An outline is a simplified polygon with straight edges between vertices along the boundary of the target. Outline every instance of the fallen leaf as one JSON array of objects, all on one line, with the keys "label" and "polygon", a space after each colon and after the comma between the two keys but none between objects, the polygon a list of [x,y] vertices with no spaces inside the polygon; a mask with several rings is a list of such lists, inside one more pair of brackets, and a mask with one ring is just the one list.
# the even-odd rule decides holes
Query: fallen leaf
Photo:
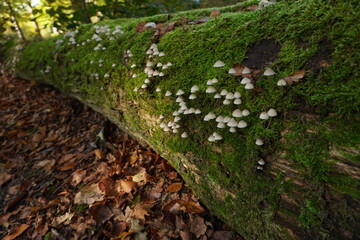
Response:
[{"label": "fallen leaf", "polygon": [[43,168],[48,171],[52,169],[53,169],[54,166],[56,161],[54,160],[56,159],[51,159],[53,160],[45,160],[41,161],[36,164],[35,164],[33,168]]},{"label": "fallen leaf", "polygon": [[19,236],[26,230],[29,228],[29,225],[25,224],[21,224],[21,225],[15,227],[13,233],[4,237],[3,240],[10,240],[14,239]]},{"label": "fallen leaf", "polygon": [[75,187],[76,186],[85,178],[87,171],[82,169],[79,169],[74,172],[73,172],[72,176],[71,185]]},{"label": "fallen leaf", "polygon": [[76,161],[75,160],[75,159],[71,161],[66,163],[62,166],[58,168],[60,171],[66,171],[72,169],[74,169],[77,165]]},{"label": "fallen leaf", "polygon": [[209,19],[210,21],[210,17],[206,17],[204,18],[198,19],[194,21],[187,23],[190,25],[192,25],[204,23],[208,21]]},{"label": "fallen leaf", "polygon": [[67,162],[72,159],[77,155],[75,154],[67,154],[65,155],[59,160],[58,164],[65,164],[63,163]]},{"label": "fallen leaf", "polygon": [[252,5],[246,8],[246,10],[251,11],[258,10],[259,8],[259,6],[255,4],[253,5]]},{"label": "fallen leaf", "polygon": [[183,202],[182,206],[183,205],[185,207],[187,212],[192,213],[201,213],[206,211],[197,203],[190,201],[188,202]]},{"label": "fallen leaf", "polygon": [[97,205],[89,208],[89,213],[94,217],[92,218],[96,221],[97,225],[101,225],[111,218],[114,214],[110,209],[110,208],[104,205]]},{"label": "fallen leaf", "polygon": [[134,208],[132,213],[132,217],[142,220],[145,220],[145,216],[149,216],[152,211],[151,212],[151,207],[153,207],[153,205],[148,203],[143,203],[141,204],[136,204]]},{"label": "fallen leaf", "polygon": [[195,215],[190,215],[190,219],[189,223],[190,227],[190,232],[194,233],[197,239],[198,238],[203,235],[204,235],[207,229],[207,225],[206,225],[204,220],[202,217]]},{"label": "fallen leaf", "polygon": [[210,17],[216,17],[221,15],[221,12],[219,10],[215,9],[211,11]]},{"label": "fallen leaf", "polygon": [[139,186],[141,186],[145,185],[147,181],[146,178],[146,170],[145,168],[141,168],[141,169],[137,174],[132,177],[132,180],[138,183]]},{"label": "fallen leaf", "polygon": [[98,149],[94,150],[95,155],[95,159],[98,160],[104,159],[106,155],[105,154],[103,150],[101,149]]},{"label": "fallen leaf", "polygon": [[232,66],[235,70],[235,73],[231,75],[236,76],[242,76],[242,72],[244,68],[244,66],[240,65],[242,64],[237,63]]},{"label": "fallen leaf", "polygon": [[85,186],[85,187],[81,189],[81,191],[76,194],[74,199],[74,203],[79,204],[86,204],[90,205],[95,202],[97,201],[101,201],[104,197],[104,193],[99,189],[98,184],[93,184],[89,186]]},{"label": "fallen leaf", "polygon": [[291,85],[295,82],[299,82],[301,78],[302,79],[305,75],[305,70],[301,70],[299,71],[294,73],[286,77],[281,78],[287,82],[287,84]]},{"label": "fallen leaf", "polygon": [[130,165],[132,165],[138,160],[138,156],[136,152],[132,155],[131,154],[130,161]]},{"label": "fallen leaf", "polygon": [[179,183],[173,183],[170,185],[169,185],[167,190],[170,192],[177,192],[181,190],[183,186],[183,183],[181,182],[177,182]]},{"label": "fallen leaf", "polygon": [[1,186],[12,178],[12,175],[5,172],[0,172],[0,186]]},{"label": "fallen leaf", "polygon": [[72,213],[66,212],[64,215],[57,217],[54,218],[51,224],[52,227],[56,227],[61,224],[62,224],[62,223],[66,225],[70,224],[71,221],[74,215],[74,213]]},{"label": "fallen leaf", "polygon": [[120,180],[117,182],[118,188],[118,192],[124,191],[123,192],[129,193],[133,190],[136,190],[137,186],[137,183],[133,181]]}]

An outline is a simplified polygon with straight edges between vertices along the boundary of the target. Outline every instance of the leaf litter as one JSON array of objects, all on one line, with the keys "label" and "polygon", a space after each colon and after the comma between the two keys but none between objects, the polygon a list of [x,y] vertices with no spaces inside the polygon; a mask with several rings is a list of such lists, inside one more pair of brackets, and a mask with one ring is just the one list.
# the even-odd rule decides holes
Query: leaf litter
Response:
[{"label": "leaf litter", "polygon": [[[172,167],[155,152],[140,145],[101,116],[79,102],[62,94],[52,87],[0,75],[0,199],[0,238],[5,239],[131,239],[139,240],[152,239],[223,239],[243,239],[231,231],[218,219],[210,215]],[[187,20],[183,19],[157,30],[161,35],[171,30],[177,25],[187,24]],[[99,136],[99,132],[103,133],[103,140]],[[221,13],[214,11],[213,16]]]}]

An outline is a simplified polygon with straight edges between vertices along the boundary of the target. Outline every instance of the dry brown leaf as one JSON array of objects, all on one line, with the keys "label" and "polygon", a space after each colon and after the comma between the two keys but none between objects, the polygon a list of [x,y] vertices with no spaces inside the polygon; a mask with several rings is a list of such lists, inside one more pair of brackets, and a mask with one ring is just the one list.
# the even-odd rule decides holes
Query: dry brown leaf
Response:
[{"label": "dry brown leaf", "polygon": [[140,22],[135,28],[139,34],[140,33],[141,33],[145,31],[147,29],[145,28],[146,22]]},{"label": "dry brown leaf", "polygon": [[242,64],[237,63],[232,66],[235,70],[236,72],[233,74],[231,75],[236,76],[242,76],[242,72],[244,68],[244,66],[240,65]]},{"label": "dry brown leaf", "polygon": [[110,208],[104,205],[98,205],[94,206],[93,205],[90,209],[89,207],[89,213],[94,217],[92,218],[96,221],[97,225],[101,225],[106,221],[111,218],[114,214],[110,209]]},{"label": "dry brown leaf", "polygon": [[136,204],[134,208],[132,213],[132,217],[143,220],[145,220],[145,216],[149,216],[152,211],[151,212],[151,207],[153,207],[153,204],[147,203],[143,203],[141,204]]},{"label": "dry brown leaf", "polygon": [[94,150],[95,155],[95,159],[98,160],[104,159],[105,158],[105,154],[103,150],[101,149],[98,149]]},{"label": "dry brown leaf", "polygon": [[138,157],[138,156],[136,152],[134,154],[130,156],[130,164],[133,165],[136,161],[137,163]]},{"label": "dry brown leaf", "polygon": [[146,170],[145,168],[141,168],[141,169],[137,174],[132,177],[132,180],[138,183],[139,186],[141,186],[145,185],[147,181],[146,176]]},{"label": "dry brown leaf", "polygon": [[204,235],[207,229],[207,225],[206,225],[204,220],[202,217],[195,215],[190,215],[190,219],[189,223],[190,231],[191,232],[194,234],[195,234],[196,238],[200,238],[200,236]]},{"label": "dry brown leaf", "polygon": [[76,194],[74,199],[74,203],[79,204],[87,204],[89,205],[97,201],[101,201],[104,197],[104,193],[99,189],[98,184],[93,184],[89,186],[85,186],[85,187],[81,189],[81,191]]},{"label": "dry brown leaf", "polygon": [[197,203],[189,201],[190,202],[183,202],[183,204],[182,204],[186,209],[187,212],[192,213],[201,213],[206,211]]},{"label": "dry brown leaf", "polygon": [[0,186],[1,186],[12,178],[12,175],[5,172],[0,172]]},{"label": "dry brown leaf", "polygon": [[66,225],[70,224],[71,220],[73,217],[75,213],[72,213],[66,212],[64,215],[57,217],[54,218],[51,224],[51,226],[56,227],[61,224],[62,224],[62,223]]},{"label": "dry brown leaf", "polygon": [[76,186],[85,178],[87,171],[82,169],[79,169],[75,171],[72,175],[71,185],[74,186]]},{"label": "dry brown leaf", "polygon": [[183,183],[181,182],[177,182],[179,183],[173,183],[170,185],[169,185],[167,190],[170,192],[177,192],[181,190],[183,186]]},{"label": "dry brown leaf", "polygon": [[133,190],[136,190],[137,186],[137,183],[133,181],[120,180],[117,182],[118,190],[117,188],[118,192],[124,191],[123,192],[129,193]]},{"label": "dry brown leaf", "polygon": [[221,15],[221,14],[220,10],[216,9],[215,9],[211,11],[210,17],[216,17]]},{"label": "dry brown leaf", "polygon": [[16,226],[14,229],[14,233],[11,234],[4,237],[3,240],[10,240],[14,239],[19,236],[26,230],[29,228],[29,225],[25,224],[21,224],[20,226]]},{"label": "dry brown leaf", "polygon": [[286,81],[288,85],[292,85],[295,82],[299,82],[301,78],[302,79],[305,75],[305,70],[301,70],[299,71],[294,73],[286,77],[281,78]]},{"label": "dry brown leaf", "polygon": [[66,171],[72,169],[73,169],[77,166],[77,162],[76,164],[75,160],[73,160],[71,161],[66,163],[62,166],[58,168],[60,171]]},{"label": "dry brown leaf", "polygon": [[65,155],[59,160],[58,164],[62,164],[69,161],[70,160],[74,158],[75,158],[76,154],[67,154]]},{"label": "dry brown leaf", "polygon": [[247,8],[246,9],[246,10],[251,11],[258,10],[259,8],[259,6],[255,4],[253,5],[252,5]]}]

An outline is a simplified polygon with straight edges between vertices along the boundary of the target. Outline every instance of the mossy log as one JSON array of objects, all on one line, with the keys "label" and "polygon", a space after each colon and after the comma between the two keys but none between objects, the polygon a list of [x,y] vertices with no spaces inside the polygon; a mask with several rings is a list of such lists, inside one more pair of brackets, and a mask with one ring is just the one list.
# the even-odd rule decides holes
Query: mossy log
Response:
[{"label": "mossy log", "polygon": [[[222,15],[210,17],[211,9],[200,10],[155,16],[139,19],[122,19],[81,26],[77,31],[26,46],[22,51],[16,66],[16,72],[20,77],[50,84],[88,104],[141,142],[148,144],[170,161],[209,209],[247,239],[347,239],[360,237],[360,219],[359,205],[360,190],[359,82],[360,76],[359,6],[357,0],[312,0],[290,1],[284,0],[260,10],[254,10],[255,1],[242,2],[237,5],[219,9]],[[215,93],[206,93],[207,81],[216,78],[218,82],[212,85],[218,93],[223,89],[241,94],[241,104],[223,104],[224,98],[214,99]],[[248,127],[240,128],[218,128],[215,120],[203,121],[208,112],[213,112],[216,116],[233,117],[237,123],[244,119]],[[180,88],[185,92],[182,97],[187,107],[180,110],[175,94]],[[277,116],[264,120],[259,118],[260,114],[272,108],[276,110]],[[231,115],[235,109],[248,110],[250,115],[237,118]],[[249,78],[255,89],[247,89],[240,83],[244,77]],[[188,100],[193,84],[200,88],[194,100]],[[222,140],[208,141],[214,131],[221,135]],[[174,124],[174,110],[182,112],[180,121]],[[263,76],[265,68],[274,69],[275,75]],[[148,75],[150,67],[165,76]],[[224,63],[225,67],[212,67],[219,59]],[[277,86],[279,79],[285,80],[286,86]],[[241,74],[245,66],[251,70],[249,74]],[[258,138],[264,142],[261,146],[254,144]],[[146,74],[143,70],[150,61],[149,67]],[[201,114],[190,113],[199,108]],[[187,132],[187,138],[180,137],[183,132]],[[157,23],[155,28],[145,23]],[[233,66],[235,73],[228,72]],[[170,62],[168,67],[160,66]],[[168,90],[172,96],[165,96]]]}]

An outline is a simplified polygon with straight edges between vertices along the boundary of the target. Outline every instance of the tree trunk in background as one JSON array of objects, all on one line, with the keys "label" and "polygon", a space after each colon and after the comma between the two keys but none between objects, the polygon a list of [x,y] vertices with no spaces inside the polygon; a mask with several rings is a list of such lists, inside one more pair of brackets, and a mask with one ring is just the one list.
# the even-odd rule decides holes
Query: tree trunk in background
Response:
[{"label": "tree trunk in background", "polygon": [[84,23],[89,23],[91,22],[89,17],[88,15],[88,11],[85,0],[71,0],[72,7],[75,12],[74,15],[79,15],[79,19],[78,20]]},{"label": "tree trunk in background", "polygon": [[33,14],[32,6],[31,5],[31,1],[27,1],[27,5],[28,5],[30,12],[32,20],[33,19],[35,25],[35,29],[38,37],[41,41],[43,39],[42,37],[40,28],[38,23],[37,20]]},{"label": "tree trunk in background", "polygon": [[24,42],[28,41],[27,40],[23,32],[17,19],[16,14],[10,2],[11,1],[6,0],[5,2],[6,2],[9,8],[11,17],[15,18],[14,19],[15,24],[16,28],[18,34],[20,39]]}]

